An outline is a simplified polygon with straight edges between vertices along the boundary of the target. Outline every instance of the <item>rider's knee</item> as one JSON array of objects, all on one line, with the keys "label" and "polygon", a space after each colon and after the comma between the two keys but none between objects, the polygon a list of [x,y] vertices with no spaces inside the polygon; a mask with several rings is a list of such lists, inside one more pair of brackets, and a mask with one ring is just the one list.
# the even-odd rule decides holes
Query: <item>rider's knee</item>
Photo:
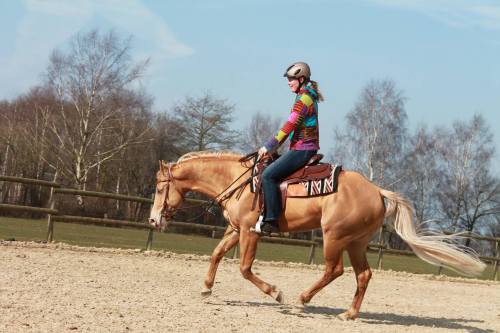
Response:
[{"label": "rider's knee", "polygon": [[261,179],[264,182],[269,182],[273,180],[273,178],[271,172],[269,171],[269,167],[262,172]]}]

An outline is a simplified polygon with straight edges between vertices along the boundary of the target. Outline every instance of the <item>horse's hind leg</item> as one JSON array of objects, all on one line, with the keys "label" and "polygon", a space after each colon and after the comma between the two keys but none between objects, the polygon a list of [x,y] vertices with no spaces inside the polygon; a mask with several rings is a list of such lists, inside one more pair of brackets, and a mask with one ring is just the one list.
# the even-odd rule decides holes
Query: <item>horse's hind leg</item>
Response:
[{"label": "horse's hind leg", "polygon": [[368,242],[356,242],[349,245],[347,249],[352,266],[356,275],[357,287],[350,309],[339,316],[341,319],[348,320],[353,320],[357,318],[369,281],[372,275],[366,256],[366,247]]},{"label": "horse's hind leg", "polygon": [[205,287],[201,292],[202,296],[207,296],[211,295],[218,266],[221,260],[227,252],[231,249],[238,243],[239,239],[239,234],[229,225],[224,234],[222,239],[214,250],[212,254],[209,269],[206,276],[204,283]]},{"label": "horse's hind leg", "polygon": [[340,242],[329,238],[327,234],[324,234],[323,239],[324,248],[325,266],[325,271],[322,277],[308,289],[300,294],[299,299],[299,305],[303,306],[310,301],[315,294],[316,294],[332,281],[343,274],[344,271],[343,266],[342,252],[343,250],[339,245]]}]

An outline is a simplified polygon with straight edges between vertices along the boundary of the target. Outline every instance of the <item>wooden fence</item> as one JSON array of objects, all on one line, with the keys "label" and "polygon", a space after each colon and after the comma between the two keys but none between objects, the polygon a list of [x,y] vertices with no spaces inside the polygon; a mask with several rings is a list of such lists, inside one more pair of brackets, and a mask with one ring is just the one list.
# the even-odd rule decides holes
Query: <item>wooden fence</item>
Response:
[{"label": "wooden fence", "polygon": [[[147,240],[145,248],[148,250],[152,249],[154,227],[151,226],[147,223],[142,223],[131,221],[117,220],[105,218],[97,218],[81,216],[58,215],[56,195],[79,195],[89,197],[106,198],[124,201],[136,202],[149,204],[153,203],[153,199],[102,192],[88,191],[66,188],[62,188],[59,184],[52,182],[18,177],[0,176],[0,181],[4,181],[50,187],[49,208],[6,204],[0,204],[0,210],[35,212],[47,214],[47,241],[52,242],[54,238],[54,222],[70,223],[93,224],[107,226],[111,226],[128,227],[148,230]],[[266,242],[290,245],[305,246],[310,248],[306,262],[310,264],[314,263],[316,249],[322,245],[322,239],[314,237],[313,231],[311,234],[311,240],[305,240],[277,237],[262,237],[262,241]],[[370,243],[367,249],[378,252],[377,268],[383,269],[383,259],[384,253],[403,255],[415,256],[414,252],[391,249],[385,244],[384,239],[385,226],[382,227],[379,233],[378,243]],[[495,257],[483,256],[479,258],[494,264],[492,279],[498,280],[498,273],[500,258],[500,238],[477,236],[470,234],[466,237],[473,239],[495,242]],[[215,232],[219,231],[224,232],[227,228],[218,226],[204,225],[175,221],[171,221],[169,225],[177,227],[212,231],[212,237],[215,237]],[[191,199],[186,199],[186,201],[196,203],[203,203],[203,200]],[[238,246],[233,253],[233,259],[238,256]],[[437,273],[441,273],[443,267],[439,267]]]}]

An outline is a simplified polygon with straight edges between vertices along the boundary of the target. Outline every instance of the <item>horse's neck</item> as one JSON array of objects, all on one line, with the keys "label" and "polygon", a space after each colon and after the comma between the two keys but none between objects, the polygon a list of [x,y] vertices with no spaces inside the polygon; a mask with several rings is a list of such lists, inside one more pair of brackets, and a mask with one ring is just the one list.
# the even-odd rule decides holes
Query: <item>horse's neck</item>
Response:
[{"label": "horse's neck", "polygon": [[[194,191],[208,196],[214,198],[222,193],[239,175],[246,170],[237,163],[237,162],[229,160],[207,159],[182,162],[177,165],[178,169],[176,173],[179,175],[181,186],[185,191]],[[177,178],[175,174],[174,172],[174,178]]]}]

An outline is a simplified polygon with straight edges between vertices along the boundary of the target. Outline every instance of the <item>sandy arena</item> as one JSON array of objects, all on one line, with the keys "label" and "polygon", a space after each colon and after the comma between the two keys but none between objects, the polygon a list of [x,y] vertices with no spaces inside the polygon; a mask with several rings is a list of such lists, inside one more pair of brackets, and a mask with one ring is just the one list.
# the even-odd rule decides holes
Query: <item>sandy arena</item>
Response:
[{"label": "sandy arena", "polygon": [[285,294],[285,305],[277,304],[240,276],[237,260],[225,260],[220,265],[213,296],[203,299],[200,295],[209,257],[173,254],[164,252],[83,248],[60,244],[47,245],[32,243],[0,242],[0,332],[184,332],[327,332],[500,332],[500,282],[458,279],[382,271],[375,271],[362,307],[360,317],[355,321],[344,322],[335,317],[349,307],[355,287],[354,275],[350,269],[316,296],[303,312],[294,306],[297,295],[321,275],[321,267],[292,264],[256,262],[253,270],[267,281],[277,285]]}]

